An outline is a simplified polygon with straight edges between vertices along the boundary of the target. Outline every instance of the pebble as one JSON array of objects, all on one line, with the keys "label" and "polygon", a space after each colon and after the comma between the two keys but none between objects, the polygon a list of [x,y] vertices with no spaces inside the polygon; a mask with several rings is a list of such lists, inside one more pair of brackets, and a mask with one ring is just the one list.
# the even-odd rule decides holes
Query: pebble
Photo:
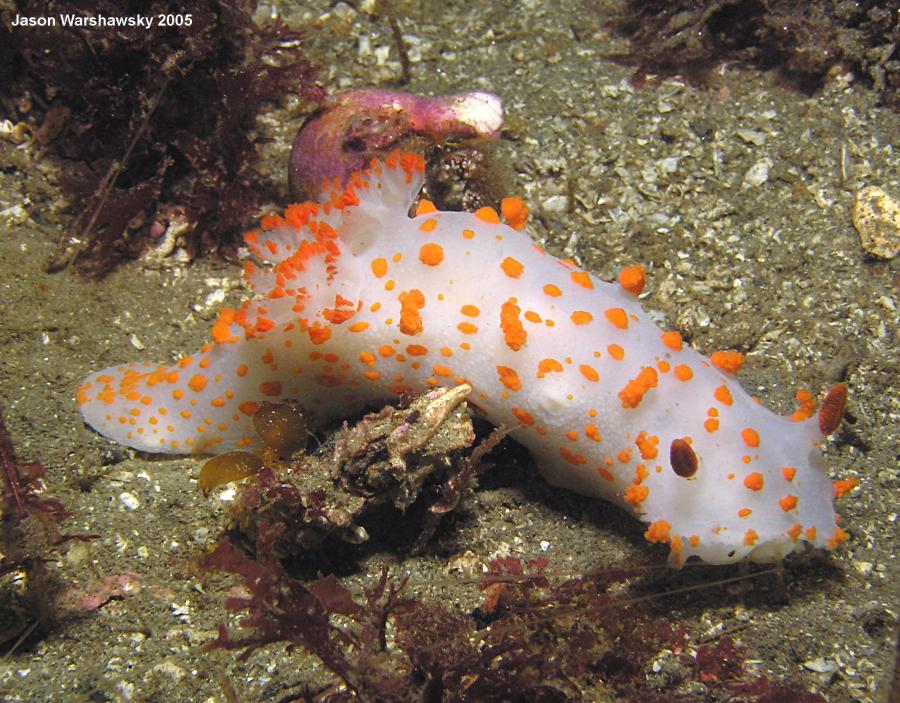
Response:
[{"label": "pebble", "polygon": [[564,213],[568,207],[568,198],[563,195],[554,195],[545,199],[543,203],[543,209],[547,212],[558,214]]},{"label": "pebble", "polygon": [[769,177],[769,171],[773,165],[772,159],[766,157],[759,160],[745,172],[743,179],[743,185],[745,188],[759,186],[766,182]]},{"label": "pebble", "polygon": [[833,662],[820,657],[803,662],[804,667],[812,671],[819,673],[829,673],[834,672],[837,668],[836,664]]},{"label": "pebble", "polygon": [[766,140],[766,133],[759,131],[750,129],[738,128],[735,133],[740,139],[746,143],[756,146],[762,146]]},{"label": "pebble", "polygon": [[124,491],[118,495],[119,500],[127,510],[137,510],[140,506],[140,499],[132,493]]},{"label": "pebble", "polygon": [[859,234],[862,247],[867,253],[877,258],[890,259],[900,253],[900,204],[882,189],[876,186],[869,186],[857,192],[851,207],[851,216],[853,224]]}]

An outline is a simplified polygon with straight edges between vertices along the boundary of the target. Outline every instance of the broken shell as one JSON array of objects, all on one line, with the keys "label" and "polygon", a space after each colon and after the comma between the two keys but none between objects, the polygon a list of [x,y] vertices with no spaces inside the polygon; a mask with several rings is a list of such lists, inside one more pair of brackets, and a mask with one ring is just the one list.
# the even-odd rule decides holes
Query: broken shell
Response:
[{"label": "broken shell", "polygon": [[852,222],[859,234],[862,247],[869,255],[884,259],[892,259],[900,250],[900,206],[897,201],[877,186],[869,186],[856,193],[851,209]]}]

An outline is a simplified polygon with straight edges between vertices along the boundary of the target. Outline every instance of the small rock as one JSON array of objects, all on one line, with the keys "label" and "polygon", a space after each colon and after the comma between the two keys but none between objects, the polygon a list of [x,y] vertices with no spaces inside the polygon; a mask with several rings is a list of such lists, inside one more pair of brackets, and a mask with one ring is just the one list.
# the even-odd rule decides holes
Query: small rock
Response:
[{"label": "small rock", "polygon": [[815,672],[824,674],[834,672],[837,668],[835,663],[820,657],[803,662],[803,666],[808,669]]},{"label": "small rock", "polygon": [[120,501],[127,510],[134,510],[140,507],[140,499],[132,493],[125,491],[120,493],[118,497]]},{"label": "small rock", "polygon": [[466,550],[464,553],[455,555],[449,559],[445,567],[446,572],[451,573],[459,573],[470,577],[474,577],[482,571],[482,561],[472,550]]},{"label": "small rock", "polygon": [[859,560],[854,560],[852,563],[855,569],[862,575],[867,576],[871,573],[874,566],[872,562],[865,561]]},{"label": "small rock", "polygon": [[543,209],[547,212],[558,214],[564,213],[568,208],[568,198],[563,195],[554,195],[545,199],[543,203]]},{"label": "small rock", "polygon": [[767,181],[769,177],[769,172],[774,163],[770,158],[766,157],[757,161],[754,165],[750,167],[744,175],[743,182],[743,187],[753,187],[761,185]]},{"label": "small rock", "polygon": [[743,142],[756,146],[762,146],[766,140],[766,134],[758,130],[740,128],[736,130],[736,134]]},{"label": "small rock", "polygon": [[19,225],[24,224],[28,221],[29,215],[28,211],[20,204],[17,204],[0,211],[0,214],[12,225]]},{"label": "small rock", "polygon": [[160,663],[154,666],[151,671],[155,673],[159,673],[169,677],[174,681],[177,682],[184,678],[187,674],[186,670],[172,662],[167,660]]},{"label": "small rock", "polygon": [[853,224],[859,234],[862,247],[869,255],[884,259],[891,259],[900,252],[900,204],[883,190],[876,186],[869,186],[857,192],[851,207],[851,216]]}]

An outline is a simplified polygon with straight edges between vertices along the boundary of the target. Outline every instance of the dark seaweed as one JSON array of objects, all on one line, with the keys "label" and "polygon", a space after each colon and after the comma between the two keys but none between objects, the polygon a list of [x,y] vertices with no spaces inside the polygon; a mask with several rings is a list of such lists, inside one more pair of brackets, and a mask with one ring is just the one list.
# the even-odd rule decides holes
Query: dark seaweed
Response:
[{"label": "dark seaweed", "polygon": [[[547,571],[548,562],[545,557],[525,562],[513,557],[493,561],[478,586],[486,593],[481,607],[473,614],[458,613],[442,604],[405,595],[409,578],[395,580],[384,569],[376,583],[356,595],[332,575],[306,583],[287,574],[274,551],[281,529],[267,526],[258,533],[254,560],[227,541],[203,560],[203,567],[240,575],[250,596],[226,600],[226,609],[247,614],[240,624],[252,634],[234,639],[223,625],[209,649],[240,649],[244,659],[261,646],[276,643],[299,647],[318,658],[335,677],[335,682],[316,691],[304,690],[284,696],[281,701],[299,700],[332,703],[356,701],[405,702],[582,701],[602,699],[625,701],[690,703],[697,700],[745,703],[825,703],[823,698],[800,687],[746,674],[743,651],[727,636],[688,653],[686,633],[652,617],[639,605],[611,592],[646,570],[640,567],[611,567],[553,585]],[[678,675],[664,688],[649,674],[652,659],[667,649],[677,662]]]},{"label": "dark seaweed", "polygon": [[738,62],[765,70],[776,69],[793,87],[808,92],[818,90],[832,69],[851,70],[856,77],[867,81],[880,93],[885,104],[900,110],[900,16],[894,3],[877,0],[824,0],[820,2],[799,2],[789,0],[627,0],[627,10],[612,25],[631,39],[631,60],[639,66],[634,80],[639,83],[652,74],[670,75],[678,73],[703,82],[711,69],[726,62]]},{"label": "dark seaweed", "polygon": [[23,640],[33,633],[42,633],[50,628],[59,614],[57,599],[64,586],[53,564],[53,556],[61,545],[73,539],[83,540],[92,539],[89,535],[62,535],[58,524],[71,515],[59,500],[41,495],[45,470],[39,462],[20,460],[4,421],[2,405],[0,407],[0,468],[3,484],[0,519],[0,577],[12,578],[10,574],[21,572],[28,587],[23,591],[16,588],[6,590],[7,583],[2,583],[0,616],[0,644]]},{"label": "dark seaweed", "polygon": [[[0,34],[0,104],[32,125],[37,140],[66,162],[60,186],[79,214],[50,268],[58,268],[74,261],[82,272],[105,273],[122,259],[133,257],[151,247],[170,222],[186,222],[179,244],[193,256],[211,250],[232,254],[242,227],[255,215],[268,190],[259,184],[254,120],[263,103],[293,93],[318,101],[323,91],[312,82],[313,71],[298,45],[301,35],[278,23],[260,29],[251,18],[257,4],[251,0],[201,0],[188,6],[168,0],[136,0],[124,4],[113,0],[63,1],[17,0],[16,13],[27,16],[73,14],[111,17],[142,16],[191,12],[191,27],[48,27],[17,31],[9,26],[13,13],[4,13]],[[24,102],[31,104],[31,110],[14,110]]]}]

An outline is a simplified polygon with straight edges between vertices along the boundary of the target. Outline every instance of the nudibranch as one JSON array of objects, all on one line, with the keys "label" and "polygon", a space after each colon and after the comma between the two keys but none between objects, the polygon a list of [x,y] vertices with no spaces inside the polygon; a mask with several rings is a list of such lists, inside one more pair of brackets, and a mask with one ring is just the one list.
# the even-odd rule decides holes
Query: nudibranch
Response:
[{"label": "nudibranch", "polygon": [[87,377],[77,394],[86,423],[111,440],[148,452],[215,453],[254,444],[251,418],[262,401],[294,400],[320,422],[341,418],[404,394],[467,383],[473,387],[469,399],[492,423],[514,428],[510,435],[529,449],[542,473],[552,484],[607,499],[648,523],[646,539],[670,546],[670,563],[678,565],[693,555],[716,565],[740,560],[775,561],[807,544],[832,549],[847,538],[833,508],[834,498],[853,488],[854,480],[829,481],[819,444],[839,425],[848,393],[843,383],[829,391],[817,413],[812,396],[799,392],[800,409],[789,418],[776,415],[748,396],[734,377],[744,358],[735,351],[716,352],[708,358],[688,348],[677,331],[660,331],[636,300],[645,282],[642,267],[625,267],[616,283],[604,282],[574,265],[541,251],[524,232],[528,210],[520,198],[504,199],[500,213],[487,207],[473,213],[440,211],[425,199],[409,214],[423,179],[424,161],[419,155],[393,154],[334,186],[325,202],[289,205],[283,216],[269,215],[246,238],[245,280],[255,295],[238,309],[222,308],[212,330],[212,342],[170,364],[130,364],[111,367]]}]

